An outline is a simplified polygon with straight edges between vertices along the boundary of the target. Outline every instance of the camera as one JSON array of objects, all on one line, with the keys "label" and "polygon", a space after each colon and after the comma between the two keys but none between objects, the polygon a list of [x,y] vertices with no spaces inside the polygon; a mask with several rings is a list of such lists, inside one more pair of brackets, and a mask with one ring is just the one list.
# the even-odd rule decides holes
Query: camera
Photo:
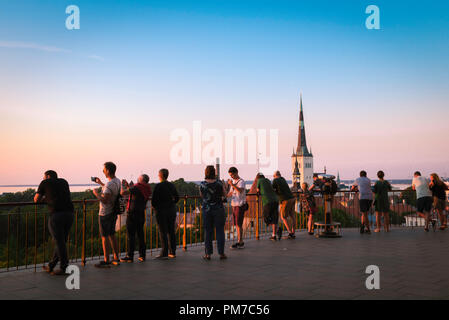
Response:
[{"label": "camera", "polygon": [[91,181],[94,182],[96,182],[97,177],[91,177]]}]

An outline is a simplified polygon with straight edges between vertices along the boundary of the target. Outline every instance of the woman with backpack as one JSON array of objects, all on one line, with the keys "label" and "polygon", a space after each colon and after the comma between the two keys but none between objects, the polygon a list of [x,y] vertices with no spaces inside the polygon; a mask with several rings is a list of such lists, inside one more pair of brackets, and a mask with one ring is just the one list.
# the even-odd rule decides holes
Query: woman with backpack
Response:
[{"label": "woman with backpack", "polygon": [[375,200],[374,203],[376,214],[376,228],[373,232],[380,232],[381,222],[381,217],[384,216],[384,229],[386,232],[390,232],[389,211],[390,209],[388,192],[392,190],[391,184],[386,180],[384,180],[384,171],[378,171],[377,175],[379,179],[375,184],[374,187]]},{"label": "woman with backpack", "polygon": [[204,260],[210,260],[213,253],[213,241],[214,229],[216,230],[217,248],[221,260],[228,258],[224,253],[225,239],[225,233],[224,231],[226,218],[223,203],[226,193],[225,187],[216,177],[216,172],[214,166],[207,166],[205,170],[205,180],[200,183],[200,194],[202,198],[204,232],[205,236],[205,254],[203,257]]}]

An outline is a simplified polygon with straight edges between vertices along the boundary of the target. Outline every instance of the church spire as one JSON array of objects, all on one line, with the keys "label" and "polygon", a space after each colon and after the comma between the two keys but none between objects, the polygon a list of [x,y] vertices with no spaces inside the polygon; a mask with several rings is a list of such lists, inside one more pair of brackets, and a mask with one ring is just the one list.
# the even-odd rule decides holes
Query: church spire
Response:
[{"label": "church spire", "polygon": [[300,94],[300,108],[299,121],[298,142],[297,150],[296,151],[297,155],[306,156],[311,156],[307,148],[305,131],[304,120],[303,111],[302,98],[302,94]]}]

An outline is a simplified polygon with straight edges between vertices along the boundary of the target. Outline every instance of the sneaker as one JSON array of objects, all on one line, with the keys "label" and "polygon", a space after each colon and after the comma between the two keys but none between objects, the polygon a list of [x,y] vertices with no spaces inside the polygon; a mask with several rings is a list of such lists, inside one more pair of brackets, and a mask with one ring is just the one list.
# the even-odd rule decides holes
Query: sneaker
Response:
[{"label": "sneaker", "polygon": [[144,262],[146,259],[146,257],[140,257],[137,259],[141,262]]},{"label": "sneaker", "polygon": [[278,235],[279,240],[281,240],[282,236],[283,233],[281,228],[279,226],[277,233],[277,237]]},{"label": "sneaker", "polygon": [[115,266],[119,266],[120,264],[120,260],[118,259],[113,259],[111,262],[111,264]]},{"label": "sneaker", "polygon": [[231,244],[230,249],[238,249],[239,247],[239,243],[236,243],[232,245]]},{"label": "sneaker", "polygon": [[207,261],[211,260],[211,256],[207,254],[205,254],[202,258]]},{"label": "sneaker", "polygon": [[174,254],[169,254],[168,257],[170,259],[175,259],[176,257],[176,255]]},{"label": "sneaker", "polygon": [[364,225],[361,225],[360,230],[360,234],[363,234],[365,230],[364,231],[365,227]]},{"label": "sneaker", "polygon": [[238,249],[244,249],[244,242],[241,242],[237,244]]},{"label": "sneaker", "polygon": [[225,254],[221,254],[220,256],[220,260],[224,260],[228,258],[227,257]]},{"label": "sneaker", "polygon": [[126,257],[120,259],[120,262],[127,263],[133,263],[133,258],[132,258],[128,256],[124,256]]},{"label": "sneaker", "polygon": [[98,268],[110,268],[111,263],[109,261],[107,262],[103,260],[96,264],[94,266]]},{"label": "sneaker", "polygon": [[52,271],[51,274],[52,275],[67,275],[65,271],[65,269],[57,269],[59,270]]},{"label": "sneaker", "polygon": [[44,271],[48,273],[52,273],[53,271],[53,267],[51,267],[48,265],[46,266],[44,266],[42,267]]},{"label": "sneaker", "polygon": [[277,240],[276,236],[274,235],[270,237],[270,240],[275,241]]},{"label": "sneaker", "polygon": [[291,233],[288,234],[288,239],[292,239],[292,240],[296,238],[295,234]]},{"label": "sneaker", "polygon": [[157,256],[153,259],[158,260],[168,260],[168,256],[160,255]]}]

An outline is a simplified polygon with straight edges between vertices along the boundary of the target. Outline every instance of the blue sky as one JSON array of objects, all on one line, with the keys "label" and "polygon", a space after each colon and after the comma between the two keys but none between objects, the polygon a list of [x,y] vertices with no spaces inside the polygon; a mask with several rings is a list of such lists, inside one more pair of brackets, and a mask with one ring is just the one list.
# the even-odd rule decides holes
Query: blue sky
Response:
[{"label": "blue sky", "polygon": [[[447,121],[449,114],[449,1],[439,1],[211,1],[10,1],[0,0],[0,109],[3,115],[0,132],[7,153],[16,170],[0,169],[0,183],[33,183],[49,163],[48,158],[58,157],[61,161],[52,163],[79,184],[79,172],[98,169],[90,163],[102,163],[105,157],[116,157],[108,148],[110,139],[129,145],[129,153],[138,153],[145,146],[151,150],[143,152],[143,160],[133,162],[120,155],[116,161],[123,163],[123,175],[157,169],[168,161],[169,131],[178,127],[190,128],[193,120],[201,120],[212,128],[278,128],[280,132],[280,170],[289,171],[291,149],[296,143],[298,100],[299,92],[303,93],[308,143],[312,145],[317,169],[325,165],[332,171],[340,171],[343,178],[352,178],[363,167],[373,174],[379,168],[397,178],[408,177],[417,167],[425,172],[436,171],[444,175],[448,173]],[[81,13],[81,30],[68,31],[65,27],[65,7],[71,4],[79,5]],[[367,30],[365,8],[373,3],[380,8],[381,30]],[[179,168],[171,166],[181,176],[193,179],[201,174],[196,166]],[[22,157],[19,148],[45,154],[34,159],[32,168]],[[254,167],[249,166],[244,170],[248,178],[255,175]],[[87,148],[91,155],[89,159],[79,156]],[[40,133],[44,151],[34,139]],[[64,149],[71,144],[71,151],[61,155],[58,150]]]}]

